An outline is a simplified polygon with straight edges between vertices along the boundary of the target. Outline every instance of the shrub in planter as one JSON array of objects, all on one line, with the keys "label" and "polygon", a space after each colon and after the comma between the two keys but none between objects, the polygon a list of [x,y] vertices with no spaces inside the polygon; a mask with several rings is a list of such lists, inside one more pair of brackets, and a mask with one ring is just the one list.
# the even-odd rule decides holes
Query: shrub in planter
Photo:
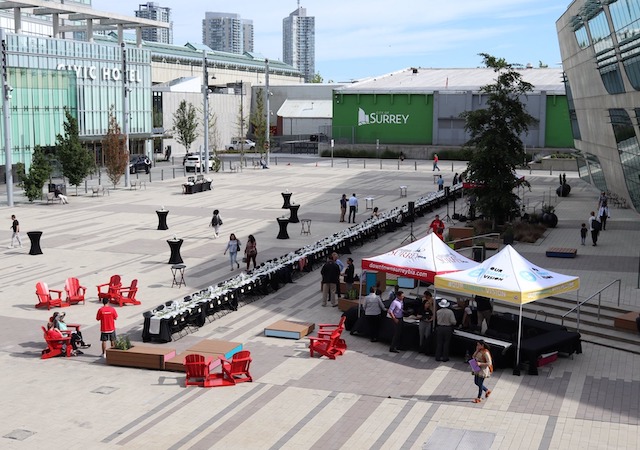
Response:
[{"label": "shrub in planter", "polygon": [[121,350],[127,350],[131,348],[132,346],[128,335],[124,335],[126,336],[121,336],[117,338],[115,345],[115,348]]}]

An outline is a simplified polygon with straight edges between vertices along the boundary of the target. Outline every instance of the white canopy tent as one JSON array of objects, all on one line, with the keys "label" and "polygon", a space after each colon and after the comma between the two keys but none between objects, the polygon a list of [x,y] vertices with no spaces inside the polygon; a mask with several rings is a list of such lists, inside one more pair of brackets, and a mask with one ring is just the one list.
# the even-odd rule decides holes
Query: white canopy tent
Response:
[{"label": "white canopy tent", "polygon": [[436,275],[450,273],[470,269],[478,265],[478,263],[461,255],[452,249],[433,233],[431,233],[425,237],[409,244],[381,255],[362,259],[362,270],[370,270],[381,271],[404,277],[416,279],[433,283]]},{"label": "white canopy tent", "polygon": [[580,283],[579,277],[564,275],[541,268],[528,261],[508,244],[504,249],[472,269],[435,276],[435,287],[443,289],[473,295],[479,295],[520,305],[520,312],[518,328],[518,337],[516,353],[516,371],[519,367],[520,359],[519,354],[522,330],[522,305],[550,296],[578,290]]}]

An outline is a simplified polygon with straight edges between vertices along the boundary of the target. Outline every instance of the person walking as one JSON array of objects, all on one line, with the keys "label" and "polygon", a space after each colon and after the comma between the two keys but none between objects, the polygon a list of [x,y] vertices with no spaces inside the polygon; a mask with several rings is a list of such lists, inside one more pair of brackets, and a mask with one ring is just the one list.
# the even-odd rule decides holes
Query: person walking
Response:
[{"label": "person walking", "polygon": [[377,342],[378,340],[381,317],[382,312],[386,312],[386,309],[382,300],[376,292],[375,286],[370,286],[369,293],[364,299],[364,316],[371,342]]},{"label": "person walking", "polygon": [[589,231],[591,232],[592,242],[592,246],[597,246],[598,235],[600,230],[601,226],[600,222],[597,219],[594,211],[591,211],[590,216],[588,220]]},{"label": "person walking", "polygon": [[341,212],[340,217],[340,222],[345,222],[344,218],[346,214],[348,202],[346,195],[347,194],[342,194],[342,196],[340,200],[340,208]]},{"label": "person walking", "polygon": [[437,169],[439,172],[440,170],[438,166],[438,163],[439,159],[437,153],[434,153],[433,160],[433,170],[431,171],[435,171]]},{"label": "person walking", "polygon": [[476,349],[472,357],[475,361],[479,370],[473,370],[474,379],[474,383],[478,388],[478,393],[477,398],[472,399],[474,403],[481,403],[482,392],[485,392],[485,398],[489,398],[492,392],[484,384],[485,379],[490,377],[493,370],[492,358],[490,352],[486,343],[481,340],[476,343]]},{"label": "person walking", "polygon": [[395,353],[399,353],[398,346],[401,342],[404,324],[403,318],[404,310],[403,312],[404,304],[404,295],[403,291],[398,291],[388,310],[388,316],[393,321],[394,327],[394,334],[390,345],[389,352]]},{"label": "person walking", "polygon": [[18,243],[19,247],[22,247],[22,243],[20,235],[20,227],[19,222],[14,214],[11,217],[12,223],[11,227],[12,231],[11,243],[9,247],[9,248],[13,248],[14,246],[14,241],[15,239]]},{"label": "person walking", "polygon": [[332,255],[329,255],[326,262],[321,269],[322,280],[321,284],[322,292],[322,306],[326,308],[328,299],[330,301],[333,307],[337,307],[336,287],[340,280],[340,271],[339,267],[335,262]]},{"label": "person walking", "polygon": [[436,361],[441,361],[445,362],[449,361],[449,354],[450,344],[456,322],[455,316],[452,310],[448,307],[449,303],[446,299],[442,299],[438,304],[439,308],[436,314],[436,321],[437,325],[436,330],[436,348],[435,357]]},{"label": "person walking", "polygon": [[229,241],[224,252],[225,256],[228,250],[230,257],[231,272],[234,270],[234,264],[239,268],[239,264],[237,261],[237,254],[241,249],[240,243],[237,239],[234,233],[231,233],[230,236]]},{"label": "person walking", "polygon": [[355,222],[356,215],[358,208],[358,200],[355,193],[351,195],[353,196],[348,199],[349,209],[348,222],[351,223],[352,219],[354,224]]},{"label": "person walking", "polygon": [[115,347],[116,341],[116,332],[115,321],[118,317],[117,311],[113,307],[109,305],[109,299],[104,297],[102,301],[103,305],[98,311],[95,319],[100,322],[100,327],[101,335],[100,339],[102,343],[102,357],[106,359],[106,346],[108,340],[111,344],[111,348]]},{"label": "person walking", "polygon": [[249,235],[247,243],[244,250],[246,259],[246,269],[248,273],[251,261],[253,261],[253,265],[254,271],[256,268],[257,244],[254,235]]},{"label": "person walking", "polygon": [[600,223],[601,223],[601,228],[603,231],[606,230],[606,223],[609,216],[610,218],[608,205],[606,201],[604,201],[599,209],[598,215]]},{"label": "person walking", "polygon": [[580,232],[581,238],[581,245],[585,245],[585,243],[587,235],[588,229],[587,231],[586,223],[582,223],[581,226]]},{"label": "person walking", "polygon": [[223,223],[221,218],[219,214],[219,209],[214,209],[212,219],[210,224],[214,229],[214,238],[220,237],[219,236],[219,229],[220,227]]}]

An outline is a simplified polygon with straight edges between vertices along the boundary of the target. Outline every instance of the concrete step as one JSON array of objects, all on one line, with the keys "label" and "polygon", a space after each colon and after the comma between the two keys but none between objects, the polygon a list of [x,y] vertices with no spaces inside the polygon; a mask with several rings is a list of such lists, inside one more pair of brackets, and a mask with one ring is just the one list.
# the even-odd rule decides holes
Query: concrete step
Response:
[{"label": "concrete step", "polygon": [[[583,341],[640,355],[640,341],[638,333],[614,327],[614,319],[628,311],[614,306],[606,305],[600,305],[600,316],[598,320],[598,308],[597,303],[593,304],[587,303],[581,307],[579,331]],[[575,306],[575,302],[565,299],[551,297],[523,306],[523,317],[528,317],[552,323],[562,324],[562,316]],[[518,305],[494,302],[495,312],[518,313],[519,309]],[[577,316],[575,312],[566,317],[563,323],[569,330],[577,330]]]}]

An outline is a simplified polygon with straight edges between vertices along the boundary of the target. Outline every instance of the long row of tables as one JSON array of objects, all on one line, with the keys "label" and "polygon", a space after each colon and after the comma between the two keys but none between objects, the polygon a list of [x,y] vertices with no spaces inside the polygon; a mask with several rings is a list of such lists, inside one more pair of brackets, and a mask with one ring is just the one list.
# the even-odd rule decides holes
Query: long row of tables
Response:
[{"label": "long row of tables", "polygon": [[[414,219],[409,214],[409,208],[406,204],[384,212],[377,218],[373,217],[299,249],[263,263],[250,274],[242,273],[224,281],[181,298],[174,299],[143,313],[144,322],[142,336],[143,342],[155,341],[170,342],[174,334],[179,334],[190,327],[196,328],[203,325],[217,313],[235,311],[242,302],[251,296],[264,295],[293,280],[294,274],[303,274],[311,271],[315,264],[323,263],[328,255],[334,252],[341,253],[350,253],[350,247],[354,245],[363,245],[366,240],[377,238],[379,234],[393,231],[399,226]],[[448,200],[444,191],[438,191],[419,198],[414,203],[414,214],[421,216],[437,207]],[[456,195],[457,191],[462,189],[462,184],[451,187],[449,195]]]}]

